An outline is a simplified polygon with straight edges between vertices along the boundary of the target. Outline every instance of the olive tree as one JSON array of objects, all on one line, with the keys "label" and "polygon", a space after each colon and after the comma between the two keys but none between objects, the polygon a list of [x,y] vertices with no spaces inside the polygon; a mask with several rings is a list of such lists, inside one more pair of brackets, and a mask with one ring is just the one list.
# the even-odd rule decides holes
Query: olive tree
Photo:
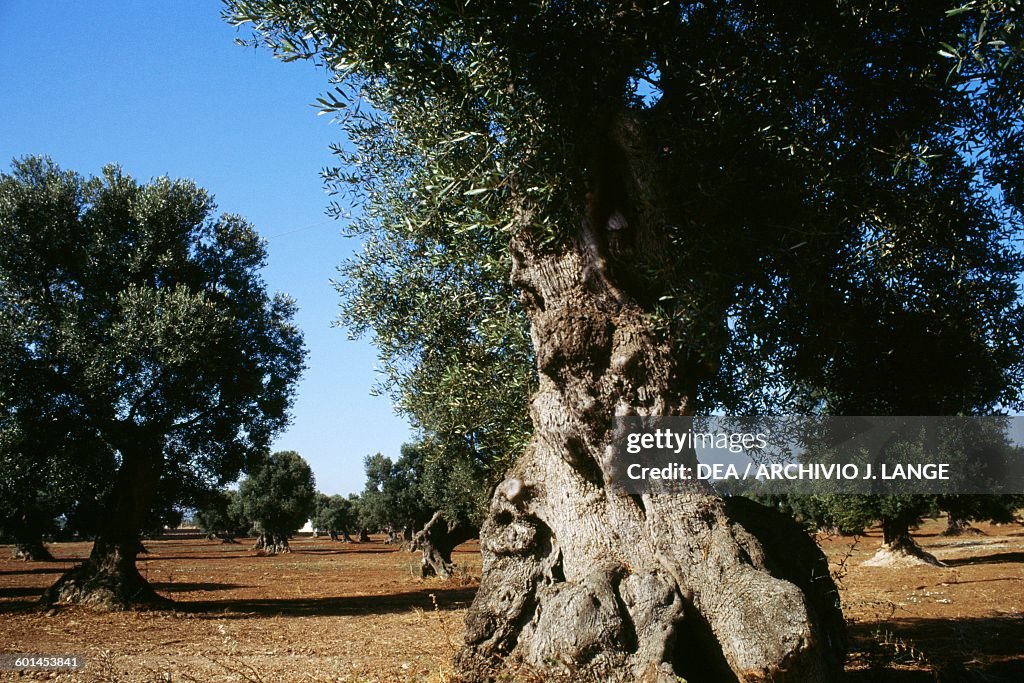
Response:
[{"label": "olive tree", "polygon": [[141,534],[162,504],[162,492],[179,492],[198,485],[211,489],[232,480],[284,425],[305,356],[300,331],[291,323],[296,304],[286,296],[268,294],[259,273],[267,258],[264,244],[250,224],[233,214],[216,217],[213,198],[190,181],[159,178],[142,185],[115,166],[105,167],[98,178],[62,170],[45,157],[16,160],[0,182],[0,431],[29,435],[10,455],[24,468],[44,467],[58,481],[79,480],[90,488],[77,497],[83,510],[96,510],[93,548],[87,560],[61,577],[43,596],[44,601],[86,602],[117,607],[161,601],[134,565]]},{"label": "olive tree", "polygon": [[243,515],[242,504],[237,490],[223,490],[208,493],[196,510],[194,517],[195,524],[210,538],[218,538],[224,543],[237,543],[236,537],[245,534],[250,528]]},{"label": "olive tree", "polygon": [[[558,668],[599,679],[830,681],[839,676],[845,643],[836,597],[821,551],[779,516],[740,499],[723,499],[696,483],[685,493],[620,496],[608,482],[616,416],[692,415],[721,405],[751,412],[774,406],[901,411],[917,404],[884,399],[909,387],[927,358],[950,364],[919,393],[935,411],[1019,400],[1019,256],[1011,246],[1022,206],[1019,93],[1024,79],[1016,22],[1006,2],[970,2],[952,12],[931,1],[900,8],[868,1],[804,5],[782,2],[558,3],[227,0],[228,16],[285,59],[312,59],[332,72],[339,87],[319,100],[324,110],[338,112],[350,132],[349,162],[329,179],[355,184],[374,234],[401,243],[397,253],[419,262],[508,277],[529,328],[538,382],[530,404],[533,436],[491,501],[481,533],[485,569],[456,662],[463,678],[485,681],[519,665],[551,677]],[[389,303],[398,309],[441,303],[425,292]],[[863,359],[871,361],[870,383],[858,388]],[[898,373],[904,357],[915,371]]]},{"label": "olive tree", "polygon": [[315,507],[312,524],[315,531],[326,531],[332,541],[336,541],[340,538],[347,543],[352,541],[350,532],[356,525],[358,521],[358,498],[346,498],[337,494],[329,496],[317,491]]},{"label": "olive tree", "polygon": [[258,535],[255,548],[271,554],[290,551],[289,538],[311,518],[315,510],[316,498],[315,480],[311,469],[306,461],[295,451],[278,451],[257,462],[239,486],[239,493],[242,517],[251,523]]},{"label": "olive tree", "polygon": [[393,536],[400,535],[405,542],[411,541],[413,535],[431,515],[420,490],[423,464],[423,451],[417,445],[403,444],[399,458],[394,461],[380,453],[364,457],[366,480],[363,491],[360,495],[359,516],[361,527],[377,531],[386,530]]}]

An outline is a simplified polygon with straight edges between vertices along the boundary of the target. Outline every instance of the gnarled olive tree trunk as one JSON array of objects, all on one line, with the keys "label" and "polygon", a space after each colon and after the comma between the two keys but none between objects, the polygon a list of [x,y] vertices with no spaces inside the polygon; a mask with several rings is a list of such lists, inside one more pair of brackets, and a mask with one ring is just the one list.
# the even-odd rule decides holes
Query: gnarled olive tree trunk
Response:
[{"label": "gnarled olive tree trunk", "polygon": [[28,561],[54,561],[54,558],[43,542],[43,536],[47,526],[39,522],[49,514],[37,508],[30,507],[16,512],[12,517],[16,522],[13,532],[15,543],[13,558]]},{"label": "gnarled olive tree trunk", "polygon": [[155,435],[147,439],[133,439],[121,449],[122,463],[89,557],[84,563],[68,571],[53,585],[45,591],[41,599],[44,604],[75,603],[108,609],[125,609],[136,606],[168,606],[172,601],[159,595],[138,571],[136,557],[142,547],[140,533],[154,500],[162,463],[162,436]]},{"label": "gnarled olive tree trunk", "polygon": [[28,561],[46,562],[55,560],[40,538],[33,539],[21,539],[16,542],[13,558]]},{"label": "gnarled olive tree trunk", "polygon": [[268,531],[264,531],[258,534],[253,549],[268,555],[273,555],[281,553],[291,553],[288,534],[284,533]]},{"label": "gnarled olive tree trunk", "polygon": [[947,527],[942,533],[943,536],[980,535],[986,535],[983,531],[972,525],[969,520],[957,513],[952,511],[947,513]]},{"label": "gnarled olive tree trunk", "polygon": [[606,256],[610,230],[622,230],[623,215],[608,217],[608,228],[588,218],[575,236],[556,248],[542,246],[525,231],[513,239],[513,280],[523,293],[539,369],[539,387],[530,404],[535,433],[523,457],[495,493],[481,533],[484,577],[467,617],[464,648],[456,655],[456,667],[465,681],[486,681],[519,667],[545,679],[677,682],[680,675],[688,681],[761,681],[811,683],[837,680],[845,653],[845,635],[836,591],[821,551],[789,520],[749,501],[726,501],[701,485],[676,494],[619,495],[608,483],[615,416],[687,415],[692,413],[696,374],[677,351],[660,341],[652,319],[611,274]]},{"label": "gnarled olive tree trunk", "polygon": [[421,550],[421,578],[435,576],[446,579],[455,575],[456,567],[451,556],[455,547],[477,536],[477,530],[470,525],[460,521],[448,520],[441,511],[435,513],[419,532],[415,534],[412,540],[413,547]]},{"label": "gnarled olive tree trunk", "polygon": [[53,556],[43,543],[43,534],[49,526],[48,522],[53,516],[46,510],[38,506],[30,505],[15,511],[11,518],[14,522],[11,532],[14,539],[14,546],[13,559],[35,562],[53,562]]}]

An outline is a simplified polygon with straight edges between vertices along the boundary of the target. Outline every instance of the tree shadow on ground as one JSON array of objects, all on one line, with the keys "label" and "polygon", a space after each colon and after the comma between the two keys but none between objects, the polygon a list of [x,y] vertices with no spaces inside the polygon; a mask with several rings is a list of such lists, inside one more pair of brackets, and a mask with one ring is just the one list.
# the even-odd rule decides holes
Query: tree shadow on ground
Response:
[{"label": "tree shadow on ground", "polygon": [[163,593],[213,591],[218,591],[245,588],[250,588],[251,586],[239,584],[222,583],[204,583],[182,582],[150,582],[150,585],[156,590]]},{"label": "tree shadow on ground", "polygon": [[38,598],[46,590],[46,586],[36,587],[30,587],[17,586],[13,587],[0,587],[0,599],[27,597],[33,597]]},{"label": "tree shadow on ground", "polygon": [[47,566],[13,570],[0,570],[0,575],[20,575],[43,574],[61,574],[67,571],[67,567],[54,565],[63,565],[65,561],[59,560]]},{"label": "tree shadow on ground", "polygon": [[974,556],[963,558],[956,558],[943,560],[948,566],[953,567],[968,565],[983,564],[1024,563],[1024,552],[1005,552],[1003,553],[993,553],[988,555]]},{"label": "tree shadow on ground", "polygon": [[162,561],[183,561],[187,562],[197,560],[229,560],[252,557],[252,552],[247,549],[232,553],[226,553],[218,555],[162,555],[155,553],[144,555],[140,555],[136,558],[136,562]]},{"label": "tree shadow on ground", "polygon": [[1024,581],[1024,577],[1007,576],[1009,577],[1000,577],[970,580],[957,580],[955,585],[960,585],[985,583],[1008,582],[1006,581],[1015,582]]},{"label": "tree shadow on ground", "polygon": [[[0,599],[5,601],[0,603],[0,613],[26,611],[41,608],[38,599],[49,586],[36,586],[32,587],[20,586],[13,587],[0,587]],[[218,591],[251,588],[247,585],[224,583],[164,582],[153,582],[149,584],[160,593],[178,593],[208,591]],[[10,600],[13,598],[30,598],[30,600]]]},{"label": "tree shadow on ground", "polygon": [[[477,587],[453,588],[438,586],[417,590],[378,595],[298,598],[236,599],[178,601],[170,608],[174,611],[193,614],[201,618],[237,618],[291,616],[295,617],[401,613],[416,609],[427,611],[460,609],[469,606],[475,595]],[[41,608],[38,599],[48,586],[32,587],[0,587],[0,613],[26,612]],[[176,593],[234,590],[251,587],[245,585],[225,583],[152,582],[154,589],[170,598]]]},{"label": "tree shadow on ground", "polygon": [[176,608],[181,611],[217,619],[234,618],[293,616],[297,617],[400,613],[418,609],[426,611],[460,609],[468,606],[477,591],[476,587],[449,589],[438,587],[406,592],[378,595],[300,598],[203,600],[177,603]]},{"label": "tree shadow on ground", "polygon": [[881,622],[863,622],[850,625],[851,652],[848,660],[846,680],[852,683],[872,683],[876,682],[911,683],[922,681],[1007,683],[1024,681],[1024,616],[1006,616],[980,618],[946,619],[911,618],[893,619]]},{"label": "tree shadow on ground", "polygon": [[379,546],[363,545],[356,543],[350,544],[338,544],[338,546],[325,548],[315,548],[301,547],[293,548],[291,552],[295,554],[378,554],[392,553],[401,551],[401,546],[397,545],[381,547]]},{"label": "tree shadow on ground", "polygon": [[303,554],[318,555],[322,554],[341,555],[375,554],[395,552],[400,551],[398,546],[387,548],[360,548],[357,546],[346,546],[322,548],[300,548],[291,550],[293,554]]}]

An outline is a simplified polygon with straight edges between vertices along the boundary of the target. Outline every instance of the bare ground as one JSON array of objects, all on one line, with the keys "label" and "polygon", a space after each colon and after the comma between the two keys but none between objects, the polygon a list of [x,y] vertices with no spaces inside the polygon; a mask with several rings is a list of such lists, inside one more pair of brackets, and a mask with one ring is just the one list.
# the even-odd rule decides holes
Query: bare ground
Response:
[{"label": "bare ground", "polygon": [[[34,606],[43,589],[89,552],[87,543],[61,543],[50,546],[57,563],[35,563],[10,560],[11,548],[0,546],[0,652],[32,654],[84,654],[89,661],[85,672],[0,672],[0,680],[115,681],[263,681],[341,681],[354,683],[447,680],[448,660],[460,640],[462,617],[472,598],[481,565],[476,544],[465,544],[454,556],[469,576],[457,581],[419,580],[417,556],[381,543],[344,544],[322,539],[297,538],[292,554],[257,558],[247,544],[227,545],[203,539],[179,538],[145,542],[150,554],[139,557],[141,570],[158,591],[178,602],[178,610],[97,613],[75,607],[42,611]],[[980,525],[986,536],[940,537],[945,522],[932,520],[920,529],[916,539],[949,567],[880,568],[860,566],[880,546],[880,536],[820,539],[838,577],[853,644],[847,677],[855,683],[937,681],[1024,682],[1024,527]]]}]

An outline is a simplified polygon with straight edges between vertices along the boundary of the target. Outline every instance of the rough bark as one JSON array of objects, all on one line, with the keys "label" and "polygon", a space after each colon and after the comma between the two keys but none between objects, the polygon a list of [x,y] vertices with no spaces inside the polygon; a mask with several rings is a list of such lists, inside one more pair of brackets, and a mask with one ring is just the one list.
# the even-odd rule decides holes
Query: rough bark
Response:
[{"label": "rough bark", "polygon": [[457,569],[451,557],[453,549],[462,543],[476,537],[478,531],[471,526],[459,521],[448,520],[441,512],[436,512],[420,531],[415,534],[412,543],[421,550],[421,578],[435,577],[447,579],[455,575]]},{"label": "rough bark", "polygon": [[31,540],[19,540],[15,545],[15,549],[13,555],[14,559],[21,559],[27,561],[46,562],[51,561],[55,561],[55,559],[43,543],[41,539],[35,539]]},{"label": "rough bark", "polygon": [[142,548],[140,533],[153,503],[162,465],[162,436],[158,434],[131,434],[121,447],[122,461],[115,483],[107,512],[98,530],[89,559],[66,573],[40,597],[43,604],[70,603],[83,604],[98,608],[117,610],[143,606],[164,607],[174,604],[170,600],[158,595],[138,571],[135,557]]},{"label": "rough bark", "polygon": [[[560,247],[544,247],[524,229],[513,240],[513,282],[523,293],[539,370],[539,387],[530,404],[535,433],[523,456],[495,494],[481,532],[484,576],[466,620],[464,643],[455,663],[462,680],[489,681],[511,674],[545,680],[564,679],[677,683],[679,677],[692,681],[826,682],[840,677],[846,640],[836,592],[823,556],[811,540],[783,518],[753,504],[722,500],[707,487],[694,485],[686,492],[621,495],[608,485],[614,416],[692,415],[697,371],[684,354],[661,340],[651,317],[623,285],[627,272],[617,281],[608,257],[611,242],[628,232],[625,215],[640,226],[657,218],[635,210],[613,212],[606,227],[590,218]],[[634,238],[633,246],[657,250],[656,225]]]},{"label": "rough bark", "polygon": [[903,567],[925,565],[931,565],[941,567],[947,566],[931,554],[923,550],[912,538],[909,531],[910,521],[904,517],[884,518],[881,523],[883,534],[883,542],[878,551],[870,558],[864,562],[862,566],[887,567]]}]

